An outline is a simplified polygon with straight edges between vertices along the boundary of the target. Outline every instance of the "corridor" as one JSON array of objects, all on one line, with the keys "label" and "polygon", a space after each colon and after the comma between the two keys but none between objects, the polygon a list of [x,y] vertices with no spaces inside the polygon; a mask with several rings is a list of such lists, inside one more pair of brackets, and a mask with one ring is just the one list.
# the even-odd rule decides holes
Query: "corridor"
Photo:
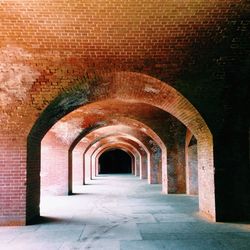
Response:
[{"label": "corridor", "polygon": [[51,196],[41,197],[41,213],[43,217],[40,224],[24,227],[0,227],[0,249],[44,250],[95,249],[115,250],[120,249],[125,250],[184,249],[250,249],[250,226],[246,224],[214,223],[208,222],[198,216],[198,201],[195,196],[177,195],[161,195],[161,184],[150,185],[144,180],[129,174],[111,174],[109,175],[100,175],[93,180],[87,182],[87,185],[74,187],[75,194],[70,196]]}]

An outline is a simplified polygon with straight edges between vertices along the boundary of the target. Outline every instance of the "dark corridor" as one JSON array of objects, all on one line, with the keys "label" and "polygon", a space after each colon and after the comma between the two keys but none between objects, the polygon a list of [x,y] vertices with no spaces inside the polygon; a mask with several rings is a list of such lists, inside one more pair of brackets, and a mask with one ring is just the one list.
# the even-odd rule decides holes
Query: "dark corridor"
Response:
[{"label": "dark corridor", "polygon": [[124,150],[117,149],[113,149],[108,151],[107,151],[102,154],[99,159],[100,173],[101,174],[124,173],[131,173],[131,169],[132,161],[130,155],[123,151]]}]

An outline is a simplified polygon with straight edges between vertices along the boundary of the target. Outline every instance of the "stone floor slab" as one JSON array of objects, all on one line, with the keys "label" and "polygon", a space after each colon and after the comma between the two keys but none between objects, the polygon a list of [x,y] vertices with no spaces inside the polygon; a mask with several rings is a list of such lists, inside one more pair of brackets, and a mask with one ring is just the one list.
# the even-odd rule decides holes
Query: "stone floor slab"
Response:
[{"label": "stone floor slab", "polygon": [[121,249],[125,250],[141,249],[145,250],[164,249],[186,250],[191,249],[209,250],[214,249],[241,249],[246,250],[250,249],[250,225],[233,223],[214,223],[204,220],[197,215],[198,207],[198,197],[182,195],[166,195],[161,193],[161,185],[150,185],[131,175],[103,175],[96,178],[84,186],[78,186],[76,195],[68,196],[50,196],[41,198],[41,213],[43,217],[38,225],[23,227],[0,227],[0,250],[59,250],[93,249],[116,250]]},{"label": "stone floor slab", "polygon": [[155,214],[153,215],[158,222],[194,222],[198,220],[198,219],[194,217],[187,214],[180,213],[177,213],[173,214]]},{"label": "stone floor slab", "polygon": [[130,223],[113,223],[112,224],[99,226],[87,225],[82,235],[80,240],[85,240],[90,238],[97,239],[109,238],[110,239],[118,239],[120,240],[125,239],[132,240],[141,239],[141,236],[139,231],[137,228],[136,223]]},{"label": "stone floor slab", "polygon": [[70,242],[66,242],[58,249],[61,250],[84,250],[88,249],[95,250],[119,250],[120,248],[120,241],[118,240],[103,239],[93,240],[87,239],[86,241],[78,242],[73,242],[75,243]]},{"label": "stone floor slab", "polygon": [[121,249],[124,250],[139,250],[137,249],[146,250],[197,250],[201,249],[206,250],[216,250],[214,249],[222,250],[226,250],[225,246],[223,246],[220,242],[213,240],[143,240],[141,241],[122,241],[121,244]]}]

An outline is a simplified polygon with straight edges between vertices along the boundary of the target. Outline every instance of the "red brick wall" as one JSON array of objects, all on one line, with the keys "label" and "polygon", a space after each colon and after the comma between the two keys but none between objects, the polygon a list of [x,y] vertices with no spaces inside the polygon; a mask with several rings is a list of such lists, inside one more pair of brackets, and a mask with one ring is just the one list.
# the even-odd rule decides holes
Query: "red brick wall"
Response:
[{"label": "red brick wall", "polygon": [[197,195],[198,193],[198,163],[197,146],[197,142],[190,131],[190,130],[187,129],[186,135],[185,146],[185,150],[186,170],[186,186],[187,194],[193,195]]},{"label": "red brick wall", "polygon": [[73,186],[76,185],[80,185],[85,184],[84,181],[85,180],[84,176],[85,172],[83,170],[83,153],[86,146],[84,143],[80,142],[73,151],[72,154],[73,174]]},{"label": "red brick wall", "polygon": [[64,195],[68,194],[68,145],[66,144],[52,132],[48,132],[42,141],[41,146],[41,190],[42,194],[46,195],[50,194],[55,195]]},{"label": "red brick wall", "polygon": [[[142,157],[140,153],[140,150],[137,149],[140,147],[146,147],[140,142],[135,140],[135,141],[131,138],[127,138],[126,136],[122,136],[118,134],[116,135],[108,135],[104,138],[100,137],[94,144],[94,142],[89,145],[85,154],[84,155],[87,159],[89,158],[90,159],[89,164],[90,164],[89,168],[94,167],[96,158],[99,155],[100,151],[105,149],[111,148],[111,144],[114,147],[122,146],[123,148],[127,149],[134,155],[135,159],[132,171],[132,173],[139,176],[140,174],[140,168],[142,165]],[[117,142],[112,142],[108,140],[112,139],[116,141]]]},{"label": "red brick wall", "polygon": [[[244,1],[236,0],[195,1],[154,1],[141,0],[133,1],[84,1],[74,0],[68,4],[63,0],[54,2],[46,1],[25,0],[21,2],[5,1],[1,6],[0,16],[3,24],[1,28],[3,38],[1,42],[3,46],[7,44],[19,45],[33,52],[45,55],[41,59],[61,60],[61,58],[68,58],[74,63],[78,57],[88,65],[119,61],[118,67],[122,64],[134,62],[137,67],[153,67],[155,71],[163,72],[162,67],[169,69],[167,74],[171,78],[179,72],[191,53],[193,41],[201,36],[209,36],[218,30],[223,30],[223,26],[229,19],[238,15],[237,10],[244,8]],[[50,73],[54,71],[47,68]]]},{"label": "red brick wall", "polygon": [[[98,129],[98,133],[104,133],[108,135],[112,135],[112,132],[113,131],[117,131],[113,135],[119,135],[119,133],[124,133],[125,138],[131,136],[132,140],[135,140],[137,143],[141,141],[141,143],[145,145],[146,149],[150,152],[152,157],[150,157],[151,166],[150,171],[151,169],[150,176],[150,183],[161,183],[162,181],[162,150],[160,146],[157,144],[159,143],[163,144],[159,138],[156,143],[150,136],[147,135],[148,132],[146,133],[137,128],[131,128],[127,126],[122,127],[116,126],[108,126],[110,127],[106,127]],[[128,134],[127,137],[125,134]],[[100,138],[101,140],[101,135]]]},{"label": "red brick wall", "polygon": [[194,195],[198,195],[198,168],[197,149],[197,144],[195,144],[188,147],[188,163],[187,163],[189,174],[189,179],[188,181],[189,183],[187,191],[187,194]]},{"label": "red brick wall", "polygon": [[15,138],[11,137],[7,134],[0,136],[0,188],[0,224],[7,225],[25,225],[25,214],[26,206],[24,197],[26,192],[26,181],[25,177],[26,167],[26,145],[24,142],[23,144]]},{"label": "red brick wall", "polygon": [[[245,58],[249,43],[246,36],[247,26],[246,17],[250,7],[245,0],[185,1],[104,1],[100,2],[86,1],[71,1],[70,5],[63,1],[43,1],[27,0],[15,2],[8,0],[0,3],[0,71],[1,75],[0,108],[0,120],[5,126],[0,127],[1,149],[0,157],[1,169],[1,209],[0,213],[1,221],[15,222],[19,224],[25,222],[25,213],[30,218],[38,214],[39,199],[40,141],[48,128],[59,119],[58,113],[65,114],[68,110],[54,110],[31,134],[32,138],[27,138],[36,120],[45,108],[58,94],[62,89],[72,85],[76,76],[82,75],[85,70],[100,69],[107,71],[119,70],[134,71],[151,75],[172,85],[187,97],[201,113],[216,139],[215,152],[220,152],[220,146],[231,134],[240,133],[230,115],[234,111],[236,120],[242,125],[244,120],[240,116],[245,108],[245,96],[248,79],[241,76],[247,69],[244,61],[239,58]],[[190,106],[182,99],[177,99],[177,94],[160,87],[158,100],[148,93],[146,99],[168,111],[187,125],[198,138],[199,171],[201,180],[206,180],[206,175],[213,175],[210,170],[214,168],[213,159],[213,142],[211,134],[207,135],[199,115],[190,111]],[[236,173],[231,161],[216,155],[215,167],[219,168],[216,178],[218,184],[227,176],[231,181],[225,182],[216,189],[218,202],[224,198],[226,204],[241,204],[245,208],[237,213],[247,215],[246,198],[242,198],[235,193],[242,193],[242,197],[247,197],[247,182],[249,159],[242,161],[238,154],[240,142],[228,141],[227,146],[231,156],[241,161]],[[124,92],[123,99],[129,99],[129,94],[135,99],[143,100],[141,90],[134,85],[140,83],[142,76],[115,75],[106,81],[117,82],[116,87],[123,85],[116,94]],[[213,180],[201,182],[201,189],[207,190],[209,195],[200,197],[201,211],[214,214],[212,200],[214,200]],[[18,172],[19,180],[9,189],[12,178]],[[152,85],[152,79],[143,77],[143,84]],[[221,219],[225,210],[223,204],[218,207]],[[29,167],[26,171],[25,161],[28,156]],[[132,84],[122,85],[126,81]],[[244,174],[239,174],[242,167]],[[181,110],[185,110],[185,114],[181,114]],[[29,155],[25,155],[28,147]],[[18,199],[15,195],[20,191]],[[244,149],[250,146],[244,144]],[[232,181],[236,185],[229,185]]]},{"label": "red brick wall", "polygon": [[[138,100],[138,102],[149,102],[153,105],[160,107],[166,108],[166,110],[174,114],[185,123],[190,126],[193,131],[197,134],[197,136],[203,139],[203,151],[200,155],[203,160],[204,164],[211,168],[211,163],[207,159],[207,152],[212,152],[207,150],[207,140],[210,140],[208,132],[203,120],[195,110],[185,99],[181,101],[182,97],[173,89],[168,86],[161,83],[161,82],[144,75],[128,73],[119,73],[114,75],[113,81],[111,86],[105,87],[103,90],[101,84],[100,89],[103,94],[107,98],[115,93],[117,95],[121,95],[125,100],[127,99]],[[161,165],[161,158],[157,157],[157,159],[153,157],[152,158],[151,164],[159,166]],[[213,189],[213,182],[212,175],[210,180],[206,175],[206,179],[201,179],[200,184],[202,181],[211,181],[211,185],[208,185],[207,188]],[[37,134],[38,133],[42,132],[44,122],[40,119],[41,125],[34,127],[38,130]],[[183,108],[190,109],[190,116],[187,117],[185,113],[180,112]],[[154,92],[151,91],[145,91],[145,84],[154,90]],[[39,161],[34,167],[39,174]],[[48,111],[49,113],[44,112],[43,116],[49,115],[50,116],[54,114],[50,111]],[[161,171],[157,173],[158,177],[158,183],[161,179]],[[95,96],[97,91],[94,91],[93,99],[100,98],[100,96]],[[155,95],[155,91],[158,91],[158,89],[162,89],[161,90],[158,95]],[[108,75],[106,80],[111,80],[113,77]],[[135,88],[133,92],[131,91],[129,86],[133,86]],[[166,94],[172,97],[167,99],[164,98]],[[55,114],[52,119],[55,119],[59,114]],[[158,150],[153,154],[156,156],[158,155]],[[152,146],[153,151],[154,145],[149,145],[149,149]],[[38,185],[37,184],[36,189],[39,194]],[[56,108],[55,111],[58,112],[59,108]],[[201,201],[205,204],[206,200]],[[32,179],[30,174],[28,178]],[[133,85],[136,80],[137,84]],[[213,159],[209,156],[210,161]],[[160,160],[156,164],[156,160]],[[150,139],[145,140],[150,142]],[[211,190],[211,197],[213,194]],[[158,170],[162,169],[157,167]],[[46,121],[44,125],[47,125]],[[209,209],[207,213],[210,213]]]}]

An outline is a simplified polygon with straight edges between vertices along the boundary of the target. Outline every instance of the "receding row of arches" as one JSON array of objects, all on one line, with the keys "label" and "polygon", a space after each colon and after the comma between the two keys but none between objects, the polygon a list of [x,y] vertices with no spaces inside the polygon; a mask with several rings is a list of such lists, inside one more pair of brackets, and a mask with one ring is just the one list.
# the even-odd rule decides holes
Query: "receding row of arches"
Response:
[{"label": "receding row of arches", "polygon": [[129,72],[117,72],[102,75],[91,82],[92,77],[86,81],[78,82],[77,87],[70,88],[51,102],[38,119],[28,137],[27,187],[26,208],[26,222],[39,215],[40,189],[43,196],[48,193],[61,194],[73,194],[75,185],[84,185],[87,178],[91,179],[96,175],[109,172],[124,172],[133,174],[142,179],[147,179],[149,184],[162,184],[162,193],[184,193],[192,195],[199,195],[199,211],[214,221],[216,218],[215,209],[213,159],[213,143],[211,133],[202,117],[192,104],[173,88],[157,79],[141,74]]}]

